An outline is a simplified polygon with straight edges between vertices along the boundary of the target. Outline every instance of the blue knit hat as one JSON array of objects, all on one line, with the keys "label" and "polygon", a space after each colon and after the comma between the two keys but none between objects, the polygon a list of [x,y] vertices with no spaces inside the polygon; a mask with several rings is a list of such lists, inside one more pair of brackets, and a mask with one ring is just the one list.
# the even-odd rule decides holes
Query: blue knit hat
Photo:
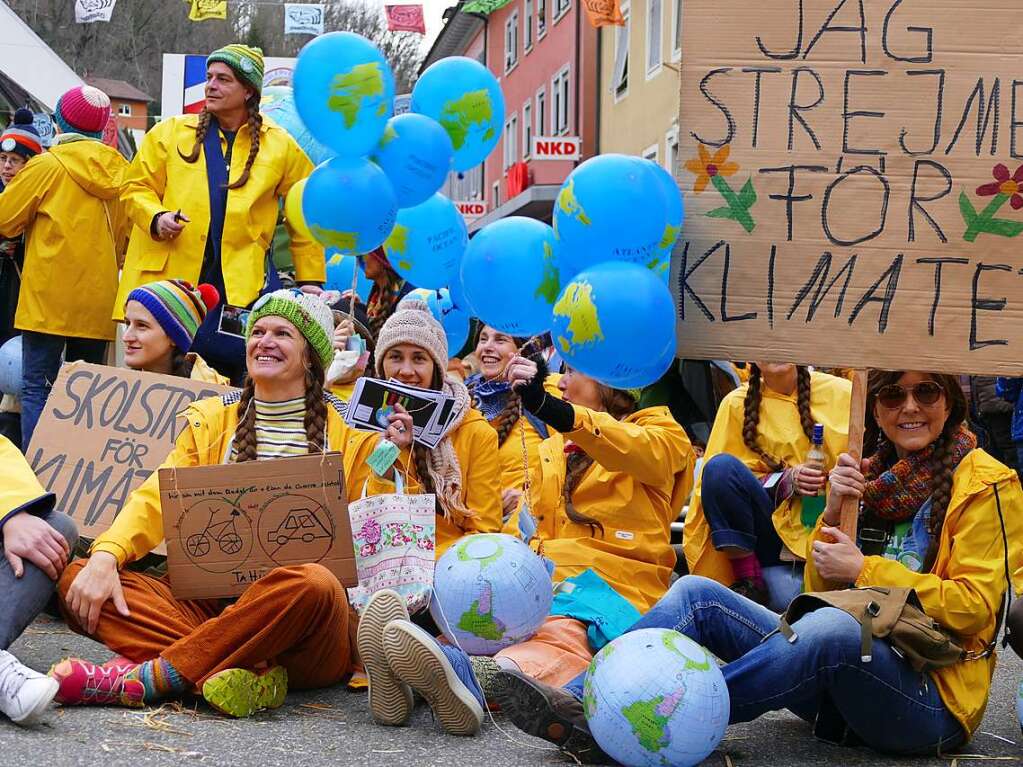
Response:
[{"label": "blue knit hat", "polygon": [[194,287],[189,283],[181,280],[162,280],[143,285],[130,292],[126,301],[137,301],[146,308],[178,349],[185,353],[189,351],[195,336],[208,311],[219,303],[219,293],[213,285],[204,284]]}]

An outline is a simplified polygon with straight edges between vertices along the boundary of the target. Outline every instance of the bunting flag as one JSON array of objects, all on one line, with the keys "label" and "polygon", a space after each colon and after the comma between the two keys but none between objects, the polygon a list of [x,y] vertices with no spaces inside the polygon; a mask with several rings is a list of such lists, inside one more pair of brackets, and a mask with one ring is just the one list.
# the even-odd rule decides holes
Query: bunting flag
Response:
[{"label": "bunting flag", "polygon": [[227,17],[227,0],[186,0],[184,1],[190,3],[189,20],[193,21],[218,20],[225,20]]},{"label": "bunting flag", "polygon": [[426,32],[423,5],[389,5],[385,6],[388,30],[396,32],[413,32],[425,35]]},{"label": "bunting flag", "polygon": [[493,12],[508,4],[512,0],[470,0],[461,10],[462,13],[473,13],[481,15],[488,15]]},{"label": "bunting flag", "polygon": [[75,0],[75,19],[77,23],[109,22],[113,13],[116,0]]},{"label": "bunting flag", "polygon": [[596,28],[604,26],[625,26],[625,20],[620,8],[620,0],[583,0],[587,17],[591,25]]},{"label": "bunting flag", "polygon": [[285,3],[285,34],[300,34],[319,35],[324,33],[324,4],[299,3]]}]

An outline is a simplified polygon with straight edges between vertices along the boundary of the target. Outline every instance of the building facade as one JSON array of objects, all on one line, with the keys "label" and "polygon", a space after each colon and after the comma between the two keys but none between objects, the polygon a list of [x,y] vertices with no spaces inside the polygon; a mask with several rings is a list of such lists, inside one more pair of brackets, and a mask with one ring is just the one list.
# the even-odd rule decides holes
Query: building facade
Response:
[{"label": "building facade", "polygon": [[150,97],[139,89],[124,81],[115,79],[86,77],[87,83],[101,90],[108,95],[111,101],[111,111],[116,118],[117,128],[129,131],[135,138],[136,142],[140,142],[148,127],[149,105],[152,101]]}]

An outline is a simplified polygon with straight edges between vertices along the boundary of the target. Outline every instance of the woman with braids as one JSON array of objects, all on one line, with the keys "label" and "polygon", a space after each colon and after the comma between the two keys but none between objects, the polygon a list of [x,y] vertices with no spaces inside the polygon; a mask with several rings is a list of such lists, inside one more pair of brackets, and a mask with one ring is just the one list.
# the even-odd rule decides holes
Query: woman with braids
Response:
[{"label": "woman with braids", "polygon": [[[316,564],[275,568],[250,586],[238,600],[176,600],[165,580],[123,569],[148,553],[165,537],[157,471],[131,495],[112,526],[92,544],[90,558],[69,564],[57,585],[61,608],[70,627],[107,645],[119,656],[101,665],[78,659],[62,659],[50,672],[60,685],[56,699],[66,705],[91,704],[141,706],[197,689],[216,709],[233,716],[246,716],[261,708],[281,706],[288,686],[299,689],[329,686],[351,673],[354,628],[344,590],[331,572]],[[369,484],[369,493],[380,491],[365,461],[383,437],[346,428],[343,404],[323,389],[324,370],[332,355],[333,316],[325,301],[297,290],[279,290],[259,299],[248,319],[246,349],[248,375],[242,392],[198,401],[184,411],[186,423],[163,468],[206,466],[342,450],[349,495]],[[407,414],[396,415],[384,438],[397,440],[411,422]]]},{"label": "woman with braids", "polygon": [[[122,198],[134,223],[115,308],[115,319],[121,320],[127,296],[140,285],[165,278],[210,283],[219,291],[223,303],[208,315],[196,339],[196,350],[221,371],[239,383],[245,371],[242,343],[218,331],[224,306],[248,307],[277,276],[267,273],[267,255],[278,218],[279,202],[296,182],[309,175],[313,165],[288,132],[262,117],[259,110],[264,64],[261,50],[233,43],[208,56],[205,109],[198,115],[183,115],[162,120],[146,135],[126,176]],[[294,229],[290,231],[297,281],[312,290],[326,278],[323,251],[319,245]]]},{"label": "woman with braids", "polygon": [[683,543],[690,573],[709,577],[779,612],[801,591],[808,539],[816,521],[809,506],[804,515],[802,498],[815,496],[825,488],[825,475],[804,463],[810,449],[814,423],[823,424],[826,466],[834,466],[837,455],[846,448],[851,384],[845,380],[792,365],[762,362],[751,364],[749,382],[728,394],[722,401],[709,438],[702,471],[686,516]]},{"label": "woman with braids", "polygon": [[[370,330],[374,335],[378,335],[387,319],[394,313],[400,301],[416,288],[399,276],[390,263],[383,248],[380,247],[371,252],[358,257],[358,262],[365,275],[372,283],[366,307]],[[344,297],[351,298],[346,290]]]},{"label": "woman with braids", "polygon": [[141,286],[130,293],[125,308],[125,328],[123,335],[125,367],[135,370],[188,378],[208,383],[229,385],[228,379],[215,371],[196,353],[190,351],[196,332],[207,314],[219,301],[219,295],[214,287],[208,284],[202,284],[196,287],[182,280],[163,280]]},{"label": "woman with braids", "polygon": [[[572,579],[571,600],[556,599],[552,613],[534,637],[490,657],[470,657],[457,648],[441,644],[407,620],[377,621],[376,643],[394,673],[389,677],[370,674],[370,684],[413,687],[431,703],[437,719],[450,734],[472,735],[480,728],[485,700],[501,694],[494,681],[503,667],[555,685],[567,682],[587,667],[595,650],[623,631],[666,592],[676,559],[670,543],[670,526],[692,484],[693,451],[686,434],[664,407],[638,409],[639,392],[614,389],[571,369],[558,382],[563,399],[545,392],[543,375],[534,361],[514,355],[504,375],[528,411],[548,425],[550,435],[539,448],[540,459],[531,479],[530,510],[545,556],[555,564],[554,580]],[[375,704],[370,698],[375,719],[381,724],[398,725],[406,723],[411,706]],[[365,658],[363,636],[371,633],[364,617],[360,630],[360,654]],[[366,614],[375,611],[386,596],[371,601]],[[400,695],[378,699],[401,703]]]},{"label": "woman with braids", "polygon": [[[967,654],[954,664],[921,673],[885,639],[873,638],[867,649],[859,621],[837,607],[821,607],[792,622],[791,632],[780,633],[778,615],[710,579],[686,575],[631,629],[670,628],[685,634],[720,659],[729,694],[730,723],[748,722],[770,711],[788,709],[815,726],[816,736],[839,744],[862,745],[893,755],[944,754],[967,743],[983,718],[995,664],[994,646],[1009,576],[1023,564],[1023,520],[1017,512],[1023,498],[1017,474],[976,447],[976,438],[967,429],[968,404],[956,376],[907,371],[870,374],[863,463],[842,452],[832,472],[826,506],[812,533],[806,575],[808,590],[819,591],[857,587],[912,588],[926,614],[954,636]],[[593,764],[606,758],[589,733],[582,711],[582,676],[558,690],[506,673],[509,704],[502,708],[521,729],[559,743]],[[839,530],[842,502],[849,497],[861,501],[861,543],[857,545]]]}]

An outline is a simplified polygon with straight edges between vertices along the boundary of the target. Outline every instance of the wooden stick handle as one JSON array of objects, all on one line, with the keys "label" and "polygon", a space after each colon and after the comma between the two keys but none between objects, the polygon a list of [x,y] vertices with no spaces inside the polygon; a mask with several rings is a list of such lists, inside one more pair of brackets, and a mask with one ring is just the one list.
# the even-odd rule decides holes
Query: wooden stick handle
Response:
[{"label": "wooden stick handle", "polygon": [[[862,458],[865,417],[867,379],[868,374],[866,370],[856,370],[853,374],[853,385],[850,406],[850,411],[847,452],[859,462]],[[843,502],[841,511],[840,528],[851,540],[856,541],[859,509],[859,500],[852,498],[846,498]]]}]

